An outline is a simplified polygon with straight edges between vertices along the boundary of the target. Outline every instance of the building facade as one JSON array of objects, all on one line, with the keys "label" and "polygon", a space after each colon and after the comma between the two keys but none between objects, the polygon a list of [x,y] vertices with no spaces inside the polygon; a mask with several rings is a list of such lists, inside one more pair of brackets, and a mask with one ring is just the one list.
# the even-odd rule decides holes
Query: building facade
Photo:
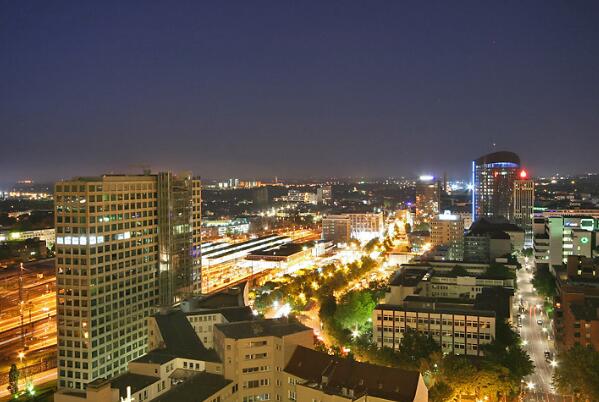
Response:
[{"label": "building facade", "polygon": [[599,352],[599,264],[591,259],[580,256],[567,256],[567,278],[557,278],[558,294],[554,302],[555,314],[553,323],[557,343],[566,350],[577,344],[584,346],[590,346]]},{"label": "building facade", "polygon": [[543,263],[552,266],[560,266],[565,263],[569,255],[577,255],[591,258],[599,255],[597,248],[599,244],[599,210],[565,210],[561,211],[546,211],[534,218],[535,226],[534,242],[535,259],[536,263]]},{"label": "building facade", "polygon": [[451,214],[448,210],[444,213],[436,216],[431,223],[431,242],[432,246],[438,246],[443,245],[448,247],[448,259],[458,261],[463,259],[464,253],[464,222],[460,216]]},{"label": "building facade", "polygon": [[[189,257],[196,241],[199,248],[199,205],[199,182],[192,179],[190,175],[148,174],[139,175],[108,175],[91,178],[79,178],[55,183],[58,359],[58,388],[82,392],[88,383],[98,378],[114,376],[124,371],[130,361],[142,355],[146,350],[147,337],[146,320],[160,304],[168,304],[193,291],[199,280],[199,262]],[[163,216],[175,214],[174,218]]]},{"label": "building facade", "polygon": [[349,217],[344,215],[328,215],[322,219],[322,239],[326,241],[331,241],[336,244],[349,242],[351,238],[351,223]]},{"label": "building facade", "polygon": [[535,188],[533,180],[528,178],[528,174],[525,170],[521,170],[517,178],[514,182],[513,213],[513,222],[524,230],[525,237],[524,242],[526,247],[531,247],[533,243],[534,195]]},{"label": "building facade", "polygon": [[440,199],[441,187],[440,182],[431,176],[421,176],[416,182],[416,186],[415,207],[416,211],[415,216],[416,223],[428,223],[438,215],[440,211],[439,204],[440,206]]},{"label": "building facade", "polygon": [[481,217],[511,219],[513,212],[513,200],[514,182],[517,176],[520,166],[520,158],[513,152],[501,151],[482,156],[472,162],[472,182],[473,186],[472,197],[472,218],[474,222]]}]

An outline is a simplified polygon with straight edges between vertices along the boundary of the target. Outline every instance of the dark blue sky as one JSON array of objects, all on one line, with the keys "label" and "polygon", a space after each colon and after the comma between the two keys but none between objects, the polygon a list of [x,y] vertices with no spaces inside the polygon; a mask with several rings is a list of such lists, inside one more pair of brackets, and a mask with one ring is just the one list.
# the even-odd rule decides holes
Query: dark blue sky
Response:
[{"label": "dark blue sky", "polygon": [[441,1],[437,2],[411,1],[238,1],[113,1],[5,1],[0,2],[0,182],[26,177],[42,180],[113,171],[131,171],[130,165],[147,164],[156,169],[189,169],[206,177],[339,176],[362,175],[411,175],[425,172],[467,175],[468,161],[491,150],[492,140],[498,148],[516,151],[534,174],[599,171],[599,1]]}]

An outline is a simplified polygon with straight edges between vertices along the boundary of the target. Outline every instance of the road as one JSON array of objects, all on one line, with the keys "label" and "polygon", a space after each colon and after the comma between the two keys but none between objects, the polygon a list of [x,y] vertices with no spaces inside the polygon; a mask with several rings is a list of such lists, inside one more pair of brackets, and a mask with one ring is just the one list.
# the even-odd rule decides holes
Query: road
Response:
[{"label": "road", "polygon": [[[551,359],[546,359],[545,352],[549,351],[554,358],[555,350],[552,340],[548,338],[552,332],[550,323],[542,308],[543,300],[535,292],[531,283],[533,277],[532,272],[533,267],[523,261],[523,268],[517,273],[518,285],[518,293],[514,305],[514,321],[517,321],[520,306],[524,308],[521,318],[521,324],[520,333],[524,346],[535,366],[534,374],[526,378],[522,388],[526,391],[524,401],[543,401],[547,402],[562,401],[571,401],[571,398],[566,398],[556,395],[552,383],[553,365],[558,364]],[[538,324],[538,320],[542,320],[542,324]]]}]

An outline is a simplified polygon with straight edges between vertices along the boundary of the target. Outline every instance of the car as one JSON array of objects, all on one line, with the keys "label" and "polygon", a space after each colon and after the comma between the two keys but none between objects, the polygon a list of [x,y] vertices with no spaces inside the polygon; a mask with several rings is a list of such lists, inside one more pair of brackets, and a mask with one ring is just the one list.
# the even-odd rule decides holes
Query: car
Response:
[{"label": "car", "polygon": [[539,325],[543,325],[543,320],[539,319],[537,321],[538,326]]},{"label": "car", "polygon": [[544,352],[544,356],[546,360],[547,361],[551,361],[553,357],[553,355],[550,351],[546,351]]},{"label": "car", "polygon": [[522,322],[518,322],[517,326],[518,328],[522,328],[523,324],[522,326]]}]

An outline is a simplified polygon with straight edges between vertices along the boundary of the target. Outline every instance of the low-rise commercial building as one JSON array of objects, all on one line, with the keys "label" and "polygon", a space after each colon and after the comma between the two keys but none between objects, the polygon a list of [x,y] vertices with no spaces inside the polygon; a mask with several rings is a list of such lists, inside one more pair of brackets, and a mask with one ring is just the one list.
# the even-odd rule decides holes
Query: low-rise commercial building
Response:
[{"label": "low-rise commercial building", "polygon": [[510,277],[499,278],[495,275],[486,275],[486,269],[475,265],[471,267],[472,272],[468,272],[466,267],[458,270],[441,267],[437,270],[427,264],[406,264],[398,271],[389,283],[389,289],[383,302],[375,307],[373,314],[373,341],[378,345],[398,349],[405,331],[414,330],[430,336],[440,344],[444,352],[459,354],[482,355],[481,345],[488,344],[494,339],[497,320],[511,320],[511,302],[514,292],[514,280]]}]

